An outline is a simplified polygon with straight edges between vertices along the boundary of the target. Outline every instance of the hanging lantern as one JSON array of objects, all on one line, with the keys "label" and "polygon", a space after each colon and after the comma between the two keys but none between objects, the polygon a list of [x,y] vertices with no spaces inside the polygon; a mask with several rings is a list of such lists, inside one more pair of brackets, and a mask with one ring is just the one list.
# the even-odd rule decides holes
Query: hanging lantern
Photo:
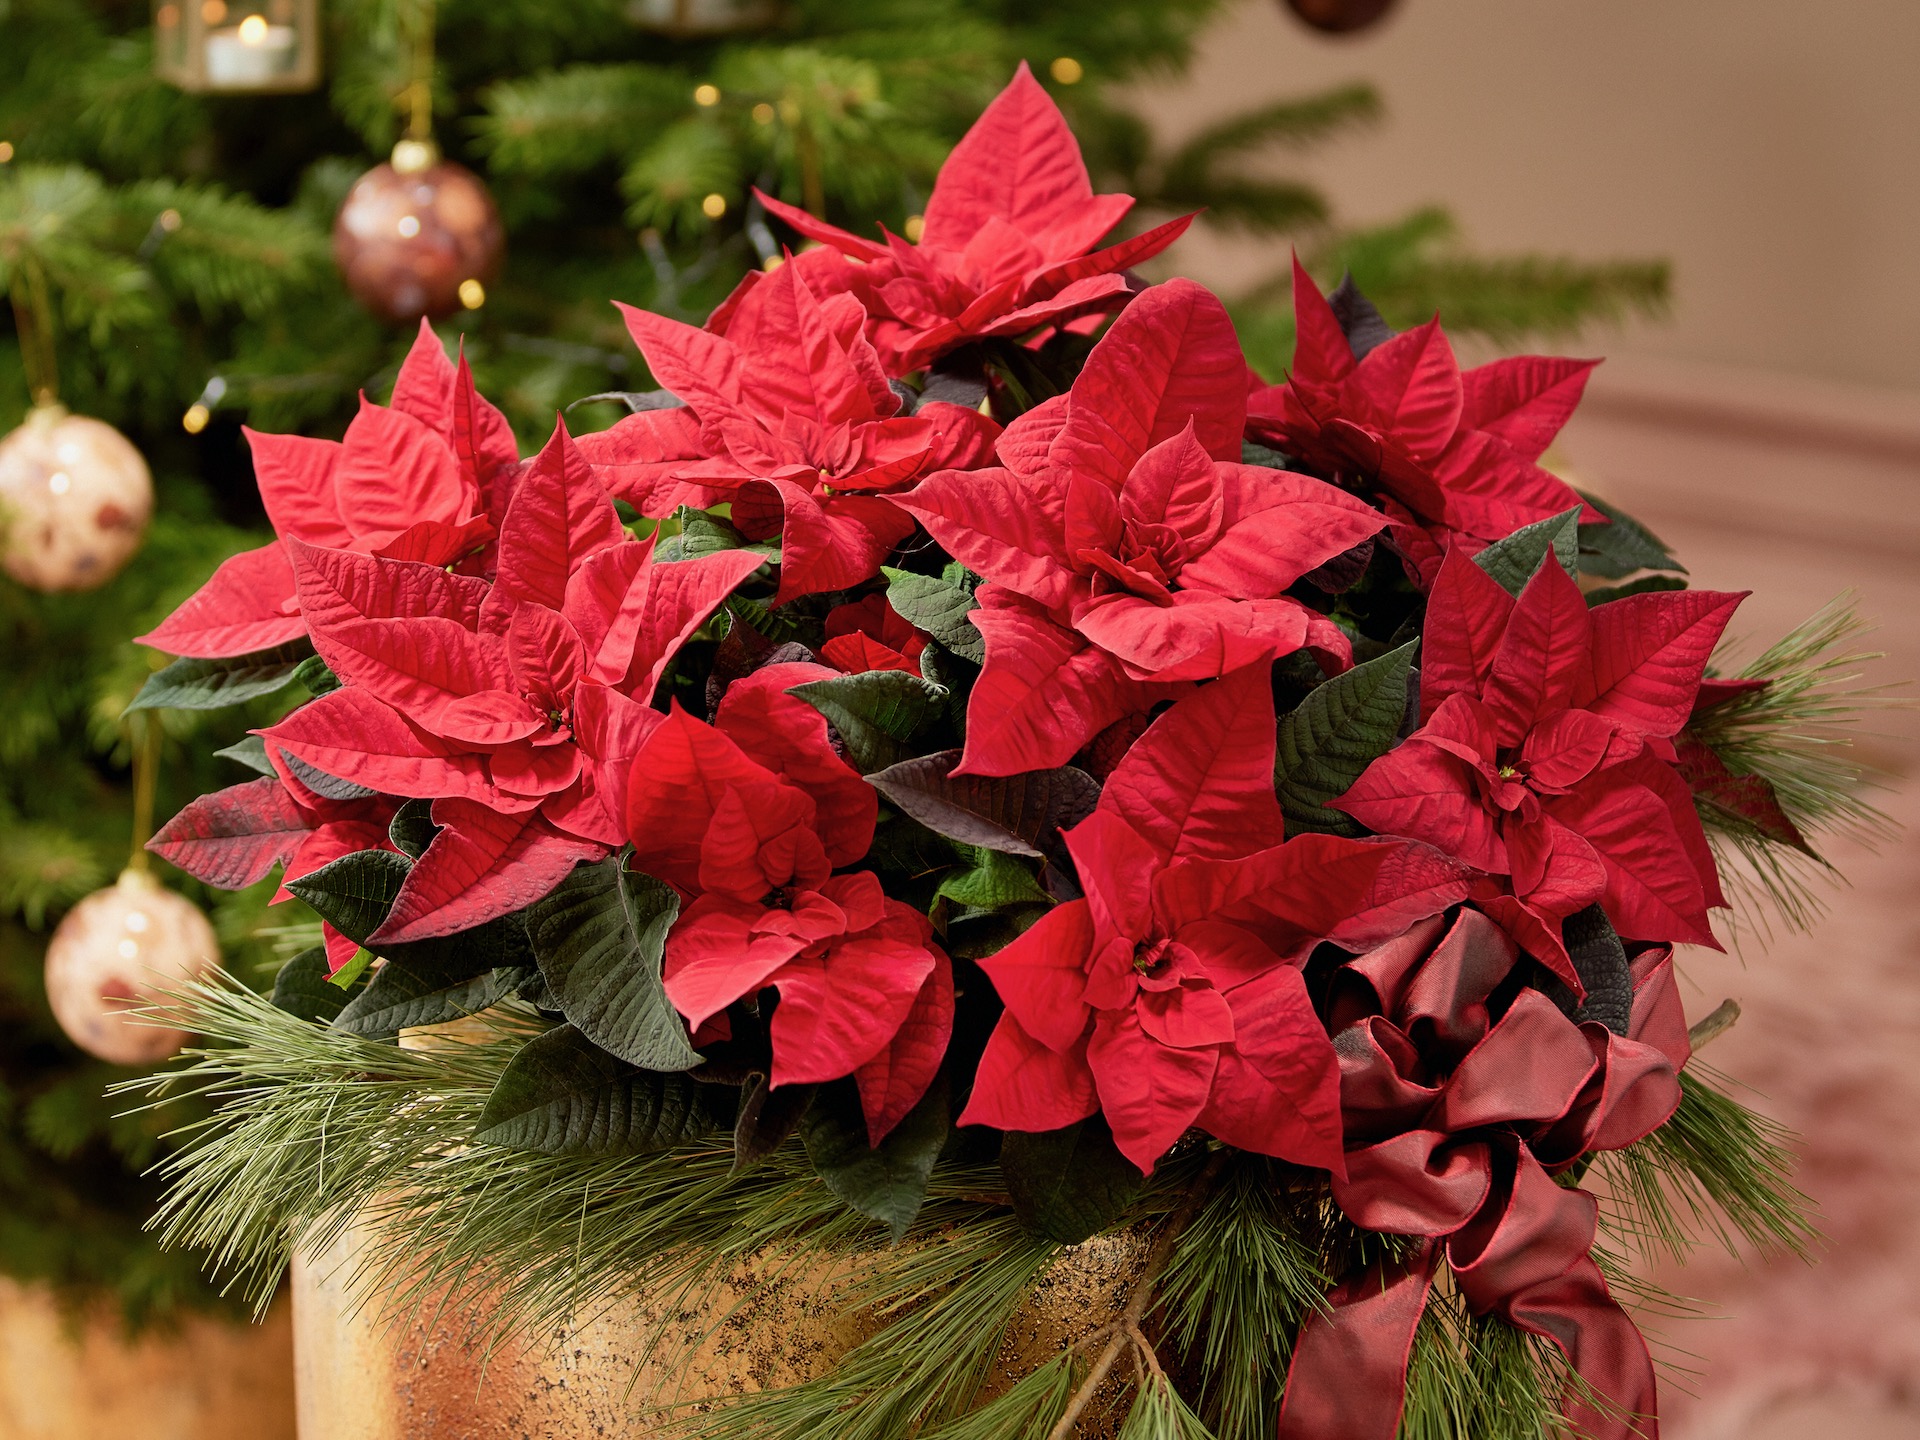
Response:
[{"label": "hanging lantern", "polygon": [[1394,7],[1396,0],[1284,0],[1288,9],[1310,27],[1323,33],[1344,34],[1366,29],[1381,21]]},{"label": "hanging lantern", "polygon": [[350,292],[373,315],[394,324],[441,317],[484,304],[486,287],[497,277],[504,255],[505,235],[493,198],[480,178],[464,167],[441,158],[432,141],[408,139],[396,146],[390,162],[370,169],[355,182],[338,212],[333,229],[333,253]]},{"label": "hanging lantern", "polygon": [[317,0],[155,0],[153,15],[155,69],[160,77],[184,90],[199,93],[267,93],[307,91],[320,82],[320,24]]},{"label": "hanging lantern", "polygon": [[777,18],[778,0],[629,0],[626,10],[627,17],[637,28],[682,37],[706,36],[764,28]]},{"label": "hanging lantern", "polygon": [[56,403],[37,405],[22,425],[0,440],[0,567],[17,582],[42,592],[85,591],[99,587],[118,573],[139,549],[155,500],[149,470],[138,450],[117,429],[99,420],[72,414]]}]

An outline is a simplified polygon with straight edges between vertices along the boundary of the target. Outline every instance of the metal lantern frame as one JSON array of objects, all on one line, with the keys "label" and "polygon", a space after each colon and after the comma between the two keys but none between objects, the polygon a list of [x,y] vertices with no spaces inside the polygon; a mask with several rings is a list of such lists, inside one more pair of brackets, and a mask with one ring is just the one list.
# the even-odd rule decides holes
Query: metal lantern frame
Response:
[{"label": "metal lantern frame", "polygon": [[286,93],[315,89],[321,80],[321,22],[319,0],[153,0],[154,67],[160,78],[193,93]]}]

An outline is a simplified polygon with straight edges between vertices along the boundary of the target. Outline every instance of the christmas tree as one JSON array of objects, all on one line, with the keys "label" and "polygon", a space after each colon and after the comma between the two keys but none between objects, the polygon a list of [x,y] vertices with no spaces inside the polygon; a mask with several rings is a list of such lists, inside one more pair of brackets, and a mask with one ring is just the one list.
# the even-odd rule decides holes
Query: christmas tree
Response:
[{"label": "christmas tree", "polygon": [[[442,324],[530,449],[564,406],[575,432],[609,425],[649,385],[609,299],[699,321],[746,274],[804,243],[756,198],[756,191],[863,235],[916,234],[931,180],[947,150],[1022,59],[1046,82],[1084,140],[1097,188],[1137,195],[1136,229],[1203,208],[1203,221],[1271,237],[1282,276],[1290,240],[1328,282],[1349,268],[1396,325],[1441,309],[1454,329],[1507,337],[1659,305],[1666,280],[1660,265],[1479,260],[1458,248],[1446,215],[1426,210],[1381,231],[1346,232],[1310,186],[1256,177],[1247,162],[1377,119],[1381,102],[1364,86],[1268,104],[1171,146],[1124,107],[1122,82],[1181,71],[1215,0],[1079,0],[1046,6],[937,0],[587,0],[561,9],[527,0],[329,0],[323,88],[299,94],[189,94],[158,77],[145,5],[17,0],[0,12],[0,276],[11,298],[12,339],[0,347],[0,429],[49,399],[119,427],[150,463],[158,502],[143,548],[117,577],[88,593],[46,594],[0,579],[0,1214],[0,1271],[116,1291],[132,1315],[208,1299],[193,1256],[160,1254],[139,1232],[154,1192],[140,1173],[171,1145],[165,1111],[117,1119],[101,1088],[124,1072],[81,1055],[54,1026],[39,980],[48,931],[78,899],[113,880],[135,826],[134,750],[155,747],[156,818],[246,772],[209,755],[286,708],[284,695],[209,719],[199,711],[126,709],[163,658],[132,643],[230,556],[266,538],[241,425],[337,437],[363,392],[383,400],[410,336],[352,303],[326,251],[333,218],[354,179],[409,134],[481,173],[497,197],[510,257],[498,282],[462,290],[463,309]],[[268,909],[273,881],[227,896],[169,871],[164,880],[210,911],[232,972],[257,984],[311,937],[316,921],[296,903]],[[1243,296],[1235,312],[1256,363],[1276,375],[1292,349],[1285,279]]]}]

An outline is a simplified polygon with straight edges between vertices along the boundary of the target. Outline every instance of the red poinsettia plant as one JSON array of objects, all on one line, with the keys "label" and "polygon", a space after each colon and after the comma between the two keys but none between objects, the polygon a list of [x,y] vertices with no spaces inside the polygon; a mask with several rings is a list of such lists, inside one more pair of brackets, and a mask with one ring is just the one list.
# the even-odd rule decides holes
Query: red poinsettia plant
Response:
[{"label": "red poinsettia plant", "polygon": [[[385,406],[366,403],[341,441],[249,435],[274,541],[229,561],[145,641],[185,658],[160,678],[178,703],[221,703],[297,682],[303,697],[236,754],[260,774],[188,805],[154,839],[156,852],[212,885],[246,886],[270,873],[321,915],[325,945],[289,965],[343,997],[319,1023],[376,1036],[505,1004],[548,1025],[508,1078],[557,1113],[614,1083],[662,1102],[628,1107],[634,1133],[578,1143],[646,1151],[665,1095],[729,1093],[737,1156],[750,1166],[797,1129],[834,1192],[903,1233],[943,1152],[1001,1161],[1012,1208],[1057,1239],[1122,1221],[1144,1178],[1197,1148],[1262,1158],[1279,1193],[1345,1217],[1331,1303],[1294,1353],[1285,1435],[1392,1437],[1407,1340],[1443,1264],[1470,1306],[1558,1345],[1579,1382],[1570,1413],[1599,1435],[1652,1433],[1650,1362],[1594,1264],[1583,1166],[1660,1128],[1680,1103],[1686,1036],[1668,966],[1674,944],[1715,944],[1709,912],[1725,903],[1692,785],[1706,776],[1723,810],[1734,779],[1691,730],[1710,657],[1741,596],[1689,589],[1645,528],[1573,492],[1539,462],[1592,366],[1527,356],[1461,372],[1437,320],[1396,335],[1349,282],[1329,297],[1298,271],[1296,365],[1277,385],[1252,377],[1224,305],[1190,280],[1148,284],[1128,269],[1177,237],[1180,219],[1103,246],[1132,201],[1095,192],[1061,115],[1025,67],[947,162],[916,240],[856,237],[769,198],[768,208],[817,246],[744,283],[704,328],[622,307],[658,391],[608,431],[554,435],[531,459],[425,327]],[[1369,1405],[1342,1412],[1340,1320],[1386,1307],[1396,1341],[1367,1349]],[[1492,1245],[1537,1245],[1551,1272],[1486,1258]],[[484,1143],[556,1144],[489,1121]]]}]

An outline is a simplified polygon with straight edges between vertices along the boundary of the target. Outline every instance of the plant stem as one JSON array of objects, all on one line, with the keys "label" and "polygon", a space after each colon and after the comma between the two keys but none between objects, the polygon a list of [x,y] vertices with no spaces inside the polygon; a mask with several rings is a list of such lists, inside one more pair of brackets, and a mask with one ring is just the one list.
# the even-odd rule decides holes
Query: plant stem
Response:
[{"label": "plant stem", "polygon": [[1124,1309],[1109,1327],[1111,1338],[1094,1363],[1055,1426],[1050,1431],[1046,1440],[1066,1440],[1124,1349],[1131,1343],[1142,1364],[1160,1374],[1161,1368],[1141,1329],[1141,1323],[1159,1278],[1172,1259],[1175,1242],[1191,1222],[1228,1157],[1224,1149],[1213,1153],[1177,1208],[1161,1228]]}]

